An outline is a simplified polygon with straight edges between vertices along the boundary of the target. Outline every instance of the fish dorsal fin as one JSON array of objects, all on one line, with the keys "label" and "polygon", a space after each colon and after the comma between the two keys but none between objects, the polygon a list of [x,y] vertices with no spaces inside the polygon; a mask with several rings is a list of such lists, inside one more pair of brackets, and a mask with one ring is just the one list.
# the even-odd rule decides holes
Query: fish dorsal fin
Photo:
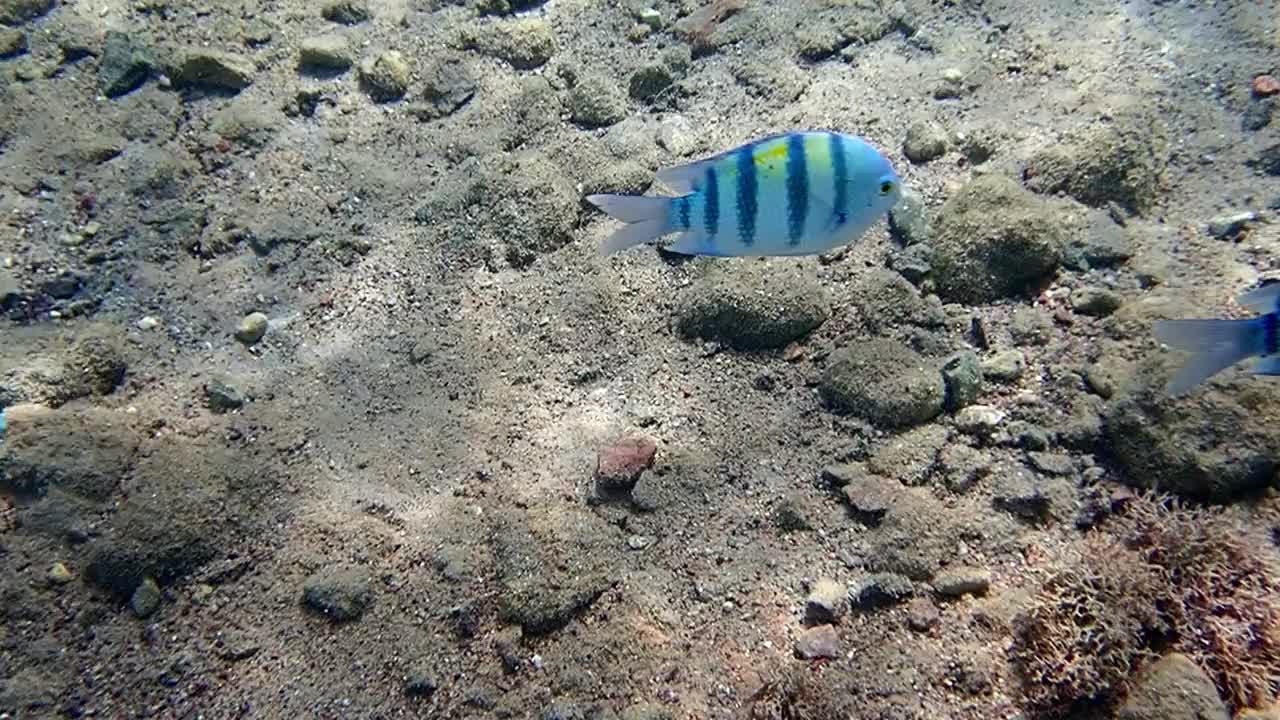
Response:
[{"label": "fish dorsal fin", "polygon": [[1244,307],[1265,313],[1277,311],[1280,304],[1280,282],[1274,282],[1243,293],[1237,297],[1237,303]]},{"label": "fish dorsal fin", "polygon": [[688,164],[660,169],[656,174],[656,179],[665,186],[678,195],[685,195],[700,189],[708,165],[714,162],[716,158],[709,158]]}]

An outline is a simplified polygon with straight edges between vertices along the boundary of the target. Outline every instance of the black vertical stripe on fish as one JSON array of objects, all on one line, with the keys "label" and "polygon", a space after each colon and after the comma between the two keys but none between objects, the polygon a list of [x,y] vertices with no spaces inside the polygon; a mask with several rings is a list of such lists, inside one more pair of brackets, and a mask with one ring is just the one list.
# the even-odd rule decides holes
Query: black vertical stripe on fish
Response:
[{"label": "black vertical stripe on fish", "polygon": [[837,133],[831,133],[830,138],[830,152],[833,171],[833,208],[837,225],[842,225],[847,221],[848,201],[847,187],[848,181],[848,169],[843,146],[843,138]]},{"label": "black vertical stripe on fish", "polygon": [[787,175],[786,179],[787,197],[789,245],[795,246],[800,242],[808,209],[809,191],[804,142],[804,137],[799,134],[791,134],[787,141]]},{"label": "black vertical stripe on fish", "polygon": [[757,207],[757,180],[754,153],[755,143],[742,147],[736,155],[737,179],[736,195],[738,214],[738,234],[740,242],[746,246],[752,245],[755,239]]},{"label": "black vertical stripe on fish", "polygon": [[690,200],[688,195],[677,198],[675,201],[677,206],[678,216],[678,229],[687,231],[690,227]]},{"label": "black vertical stripe on fish", "polygon": [[1270,355],[1275,354],[1280,348],[1280,320],[1276,313],[1268,313],[1263,316],[1264,346],[1265,354]]},{"label": "black vertical stripe on fish", "polygon": [[716,170],[714,165],[708,165],[706,172],[705,184],[703,190],[705,199],[704,214],[704,225],[707,238],[712,239],[716,237],[718,231],[720,215],[719,202],[718,179]]}]

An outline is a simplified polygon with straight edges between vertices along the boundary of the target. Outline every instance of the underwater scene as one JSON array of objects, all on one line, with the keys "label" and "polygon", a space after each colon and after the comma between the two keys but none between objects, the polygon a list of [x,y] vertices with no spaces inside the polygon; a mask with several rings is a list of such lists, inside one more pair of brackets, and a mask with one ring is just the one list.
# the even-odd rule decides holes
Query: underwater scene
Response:
[{"label": "underwater scene", "polygon": [[0,718],[701,720],[1280,720],[1280,3],[1255,0],[0,0]]}]

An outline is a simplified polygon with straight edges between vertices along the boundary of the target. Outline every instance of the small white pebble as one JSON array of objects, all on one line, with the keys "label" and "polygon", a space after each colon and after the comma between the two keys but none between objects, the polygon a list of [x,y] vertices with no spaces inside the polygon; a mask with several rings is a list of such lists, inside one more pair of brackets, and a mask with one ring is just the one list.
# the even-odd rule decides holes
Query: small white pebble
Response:
[{"label": "small white pebble", "polygon": [[153,316],[145,316],[136,322],[136,327],[141,330],[151,330],[159,326],[160,320]]}]

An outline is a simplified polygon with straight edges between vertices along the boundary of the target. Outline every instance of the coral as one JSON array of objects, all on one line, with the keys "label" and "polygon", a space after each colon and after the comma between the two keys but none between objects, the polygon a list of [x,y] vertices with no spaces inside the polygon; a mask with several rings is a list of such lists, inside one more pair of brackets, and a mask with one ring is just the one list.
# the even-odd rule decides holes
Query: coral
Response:
[{"label": "coral", "polygon": [[1280,693],[1280,573],[1266,553],[1266,538],[1256,537],[1225,508],[1193,508],[1167,497],[1148,495],[1135,499],[1105,528],[1090,533],[1079,559],[1047,579],[1034,605],[1016,618],[1011,661],[1022,682],[1022,696],[1029,710],[1053,718],[1085,704],[1113,702],[1124,695],[1129,680],[1140,666],[1167,650],[1181,652],[1206,671],[1233,710],[1264,705]]}]

